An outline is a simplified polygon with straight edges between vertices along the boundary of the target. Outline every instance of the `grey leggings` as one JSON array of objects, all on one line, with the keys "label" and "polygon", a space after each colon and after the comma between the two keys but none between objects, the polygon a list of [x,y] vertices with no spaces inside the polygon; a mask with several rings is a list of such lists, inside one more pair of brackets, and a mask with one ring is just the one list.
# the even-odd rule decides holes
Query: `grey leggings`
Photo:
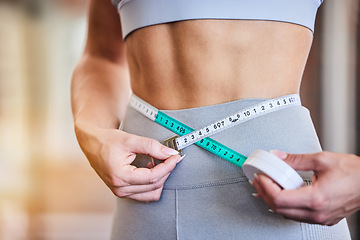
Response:
[{"label": "grey leggings", "polygon": [[[152,239],[156,240],[189,239],[196,240],[225,239],[285,239],[338,240],[350,239],[348,227],[345,219],[335,226],[329,227],[295,222],[268,211],[268,207],[260,200],[255,198],[250,194],[256,191],[248,182],[241,169],[200,148],[195,144],[184,149],[185,159],[177,165],[166,181],[161,198],[158,202],[143,203],[127,199],[117,199],[112,230],[112,239],[126,240],[131,239],[139,240]],[[310,153],[322,151],[308,110],[300,105],[277,111],[249,121],[215,135],[212,138],[247,156],[255,149],[261,149],[266,150],[277,149],[292,153]],[[193,128],[197,129],[244,108],[262,101],[261,99],[246,99],[227,103],[197,108],[164,112]],[[129,107],[124,121],[123,130],[130,133],[156,139],[162,141],[174,135],[172,132],[153,122]],[[145,167],[149,157],[139,155],[133,164],[139,167]],[[311,180],[311,173],[300,172],[306,182]]]}]

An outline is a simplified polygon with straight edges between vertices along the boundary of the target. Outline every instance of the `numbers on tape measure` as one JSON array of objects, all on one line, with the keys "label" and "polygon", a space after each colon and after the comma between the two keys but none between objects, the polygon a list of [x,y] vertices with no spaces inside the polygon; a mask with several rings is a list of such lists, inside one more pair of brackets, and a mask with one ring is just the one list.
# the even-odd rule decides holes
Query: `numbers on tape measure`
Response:
[{"label": "numbers on tape measure", "polygon": [[[216,155],[240,167],[241,167],[243,163],[246,159],[246,157],[212,139],[207,137],[195,142],[195,144]],[[195,130],[178,121],[174,119],[160,111],[159,111],[155,120],[156,122],[172,131],[181,136],[183,136],[194,131]],[[191,134],[183,139],[186,142],[193,140],[197,137],[195,133]],[[216,127],[222,126],[222,122],[214,124]],[[178,141],[178,137],[175,142],[179,145]],[[211,131],[211,129],[207,129],[209,130],[204,131]]]},{"label": "numbers on tape measure", "polygon": [[218,142],[210,138],[205,138],[195,143],[195,144],[224,159],[228,161],[237,166],[241,167],[243,163],[246,159],[246,157],[237,152]]},{"label": "numbers on tape measure", "polygon": [[[269,113],[278,109],[281,107],[293,105],[293,104],[298,102],[300,105],[300,101],[298,97],[294,97],[297,95],[291,95],[275,99],[271,99],[251,107],[243,110],[207,126],[199,130],[197,130],[188,134],[195,137],[185,136],[179,138],[179,143],[178,147],[181,149],[186,147],[203,138],[208,137],[223,130],[249,120],[255,117],[260,116],[264,114]],[[187,137],[187,141],[184,140]]]},{"label": "numbers on tape measure", "polygon": [[180,150],[185,147],[194,143],[199,146],[212,153],[240,167],[246,159],[246,157],[222,144],[206,136],[211,136],[211,135],[235,125],[266,113],[274,111],[283,106],[288,106],[297,103],[301,104],[298,95],[290,95],[285,97],[269,100],[241,111],[216,122],[196,131],[188,126],[165,114],[137,97],[134,94],[130,102],[131,106],[150,119],[165,127],[175,133],[181,136],[175,139],[177,147]]},{"label": "numbers on tape measure", "polygon": [[[161,125],[172,131],[181,136],[182,136],[195,130],[189,127],[174,119],[160,111],[158,111],[157,115],[155,118],[155,122],[156,122]],[[186,138],[186,141],[188,141],[188,138]],[[178,145],[178,140],[177,143]]]},{"label": "numbers on tape measure", "polygon": [[180,132],[179,133],[185,134],[185,129],[182,127],[178,126],[176,129]]}]

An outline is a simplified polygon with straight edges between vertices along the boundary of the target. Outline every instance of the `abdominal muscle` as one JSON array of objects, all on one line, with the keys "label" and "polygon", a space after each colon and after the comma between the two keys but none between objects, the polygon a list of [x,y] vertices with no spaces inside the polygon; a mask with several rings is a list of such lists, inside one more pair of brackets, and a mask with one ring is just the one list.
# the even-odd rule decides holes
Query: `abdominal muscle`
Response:
[{"label": "abdominal muscle", "polygon": [[312,41],[312,32],[308,29],[299,25],[288,23],[271,21],[229,20],[188,20],[185,21],[155,25],[137,30],[129,35],[126,39],[126,48],[133,92],[146,101],[160,109],[183,109],[217,104],[245,98],[272,98],[288,94],[298,93],[301,80]]}]

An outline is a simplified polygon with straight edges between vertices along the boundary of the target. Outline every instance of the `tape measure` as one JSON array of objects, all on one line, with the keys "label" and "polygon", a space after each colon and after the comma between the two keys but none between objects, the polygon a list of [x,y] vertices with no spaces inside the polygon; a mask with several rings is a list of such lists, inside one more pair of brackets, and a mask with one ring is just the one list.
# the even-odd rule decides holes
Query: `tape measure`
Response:
[{"label": "tape measure", "polygon": [[167,141],[172,143],[174,149],[180,150],[190,145],[195,144],[210,152],[235,165],[241,168],[247,157],[224,145],[208,137],[224,130],[257,117],[288,107],[302,105],[298,93],[264,101],[260,103],[244,109],[218,121],[202,128],[198,130],[196,130],[182,123],[166,114],[134,95],[131,96],[130,102],[130,106],[151,120],[179,135],[169,139]]},{"label": "tape measure", "polygon": [[253,181],[255,177],[255,174],[265,174],[271,178],[283,188],[286,189],[296,189],[304,186],[304,182],[300,175],[290,166],[285,162],[276,156],[268,152],[261,150],[255,150],[248,158],[243,165],[243,171],[247,178],[251,181]]}]

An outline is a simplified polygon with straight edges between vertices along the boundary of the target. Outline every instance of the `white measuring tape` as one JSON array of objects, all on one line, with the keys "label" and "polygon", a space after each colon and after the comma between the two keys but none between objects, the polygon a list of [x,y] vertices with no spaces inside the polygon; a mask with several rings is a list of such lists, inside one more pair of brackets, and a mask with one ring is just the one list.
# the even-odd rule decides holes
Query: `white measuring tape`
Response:
[{"label": "white measuring tape", "polygon": [[[213,123],[180,137],[176,138],[177,149],[180,150],[202,139],[210,136],[220,132],[244,122],[248,121],[252,119],[287,107],[294,106],[300,106],[301,102],[300,98],[298,94],[293,94],[273,99],[267,100],[258,104],[251,106]],[[131,106],[150,119],[154,121],[157,114],[158,114],[159,110],[144,101],[136,96],[132,95],[130,103]]]},{"label": "white measuring tape", "polygon": [[244,172],[248,179],[253,180],[255,173],[264,173],[272,178],[276,182],[285,189],[292,189],[297,188],[303,185],[302,179],[297,172],[283,161],[270,153],[260,150],[255,151],[247,158],[243,155],[208,137],[224,130],[257,117],[282,109],[292,106],[300,106],[301,102],[298,94],[293,94],[273,99],[267,100],[242,110],[198,130],[195,130],[160,111],[151,105],[134,95],[130,98],[130,106],[153,121],[174,132],[182,136],[176,136],[165,141],[165,144],[177,150],[180,150],[194,143],[208,151],[230,162],[237,166],[242,167]]}]

